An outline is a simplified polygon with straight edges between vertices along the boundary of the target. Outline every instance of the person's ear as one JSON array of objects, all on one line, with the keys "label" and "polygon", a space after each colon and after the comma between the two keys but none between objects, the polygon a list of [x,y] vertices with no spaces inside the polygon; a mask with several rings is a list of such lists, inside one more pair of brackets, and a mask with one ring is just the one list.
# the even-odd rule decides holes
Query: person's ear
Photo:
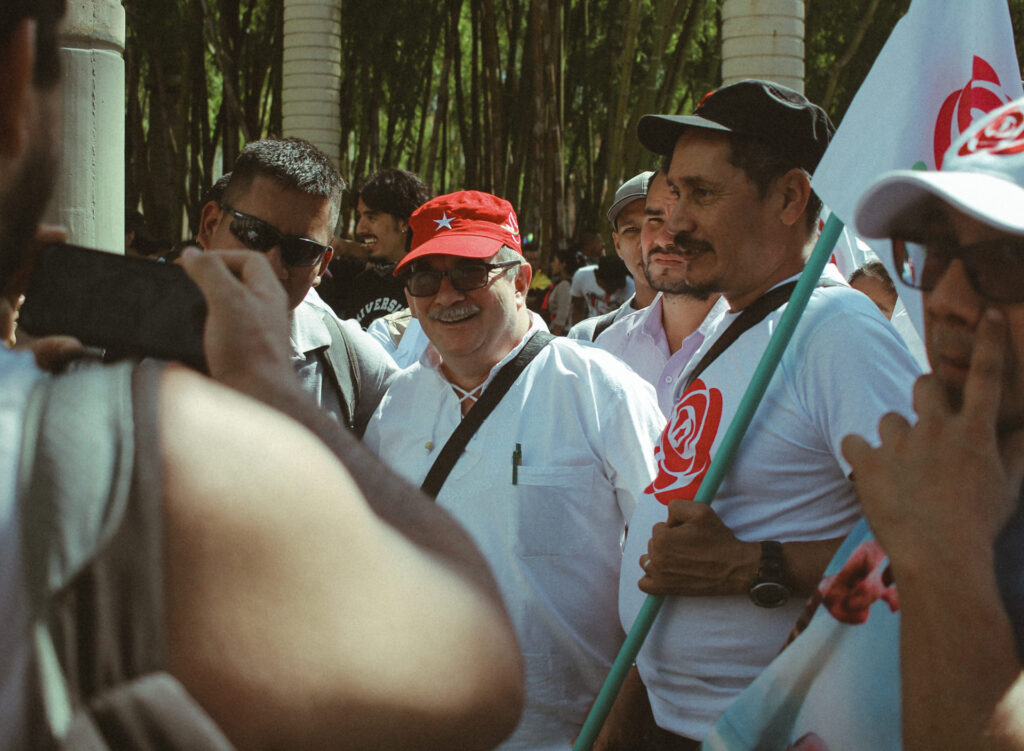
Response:
[{"label": "person's ear", "polygon": [[213,235],[222,217],[222,211],[220,206],[217,202],[209,201],[202,208],[199,226],[196,238],[197,243],[205,250],[210,250]]},{"label": "person's ear", "polygon": [[312,286],[316,287],[321,283],[323,275],[327,272],[328,266],[333,257],[333,249],[329,245],[318,265],[317,273]]},{"label": "person's ear", "polygon": [[18,24],[0,49],[0,101],[0,157],[16,158],[26,147],[32,125],[33,70],[35,61],[36,43],[36,22],[32,19],[25,19]]},{"label": "person's ear", "polygon": [[530,283],[532,279],[533,271],[529,263],[523,259],[523,262],[519,265],[515,279],[515,283],[516,291],[525,297],[529,288]]},{"label": "person's ear", "polygon": [[803,216],[811,194],[810,180],[806,172],[799,168],[793,168],[776,180],[774,189],[780,200],[780,219],[784,225],[791,226],[803,220]]}]

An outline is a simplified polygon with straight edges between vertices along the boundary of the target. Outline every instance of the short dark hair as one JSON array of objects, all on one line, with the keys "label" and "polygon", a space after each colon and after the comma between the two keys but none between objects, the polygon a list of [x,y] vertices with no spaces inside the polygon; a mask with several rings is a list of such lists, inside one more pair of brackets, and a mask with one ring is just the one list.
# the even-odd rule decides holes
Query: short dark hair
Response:
[{"label": "short dark hair", "polygon": [[565,267],[567,276],[571,277],[580,267],[586,263],[586,259],[577,249],[563,249],[556,252],[555,256]]},{"label": "short dark hair", "polygon": [[227,187],[230,182],[232,176],[232,172],[226,172],[211,185],[204,193],[201,198],[196,218],[191,229],[193,238],[198,237],[202,216],[202,209],[207,204],[211,202],[221,206]]},{"label": "short dark hair", "polygon": [[247,145],[236,160],[223,196],[224,202],[231,203],[248,190],[256,177],[265,177],[287,188],[309,195],[329,200],[331,204],[331,220],[329,226],[333,232],[340,210],[341,195],[345,188],[345,182],[327,155],[308,141],[298,138],[258,140]]},{"label": "short dark hair", "polygon": [[867,277],[876,279],[882,282],[887,293],[893,296],[897,296],[898,292],[892,279],[888,273],[883,263],[879,261],[871,261],[864,264],[852,272],[848,280],[851,285],[857,280],[863,277]]},{"label": "short dark hair", "polygon": [[625,264],[618,255],[606,255],[599,258],[595,272],[595,280],[609,293],[621,289],[625,286],[628,270]]},{"label": "short dark hair", "polygon": [[206,190],[201,199],[201,206],[211,202],[219,204],[222,200],[232,177],[233,172],[226,172],[219,178]]},{"label": "short dark hair", "polygon": [[0,46],[6,45],[17,25],[27,18],[37,20],[36,39],[36,53],[33,81],[37,87],[47,89],[56,85],[60,77],[60,66],[58,34],[59,23],[65,12],[65,0],[1,0],[0,5]]},{"label": "short dark hair", "polygon": [[[383,212],[406,222],[413,212],[432,197],[430,191],[420,178],[414,173],[404,170],[391,168],[378,171],[361,182],[357,190],[357,200],[361,199],[371,211]],[[411,247],[412,232],[407,232],[405,241],[407,253]]]},{"label": "short dark hair", "polygon": [[[765,198],[773,181],[782,176],[797,166],[768,144],[758,139],[740,134],[730,133],[728,137],[730,148],[729,160],[732,165],[742,170],[757,188],[761,199]],[[808,233],[813,232],[816,227],[822,205],[820,199],[812,189],[806,207],[806,220]]]},{"label": "short dark hair", "polygon": [[371,210],[390,214],[402,220],[408,220],[412,213],[431,198],[430,190],[417,175],[409,171],[398,169],[384,169],[373,174],[361,182],[357,188],[357,195]]}]

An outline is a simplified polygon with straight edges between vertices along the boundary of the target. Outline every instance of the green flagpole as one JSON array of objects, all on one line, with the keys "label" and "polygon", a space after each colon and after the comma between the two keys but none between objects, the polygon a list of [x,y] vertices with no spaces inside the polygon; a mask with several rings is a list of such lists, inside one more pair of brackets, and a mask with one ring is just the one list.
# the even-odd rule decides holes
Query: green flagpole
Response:
[{"label": "green flagpole", "polygon": [[[819,237],[775,331],[770,340],[694,500],[699,503],[710,504],[729,469],[737,449],[767,388],[844,226],[835,215],[831,213]],[[604,683],[573,747],[573,751],[590,751],[664,601],[664,596],[649,595],[642,606]]]}]

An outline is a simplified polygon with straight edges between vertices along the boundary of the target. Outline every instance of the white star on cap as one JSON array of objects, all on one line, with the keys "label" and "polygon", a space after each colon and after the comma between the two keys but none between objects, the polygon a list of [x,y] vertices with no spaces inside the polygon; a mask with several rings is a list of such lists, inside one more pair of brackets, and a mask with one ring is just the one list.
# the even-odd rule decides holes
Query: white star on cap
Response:
[{"label": "white star on cap", "polygon": [[433,220],[437,225],[435,232],[439,231],[443,228],[452,229],[451,222],[457,217],[448,217],[445,211],[442,218],[438,220]]}]

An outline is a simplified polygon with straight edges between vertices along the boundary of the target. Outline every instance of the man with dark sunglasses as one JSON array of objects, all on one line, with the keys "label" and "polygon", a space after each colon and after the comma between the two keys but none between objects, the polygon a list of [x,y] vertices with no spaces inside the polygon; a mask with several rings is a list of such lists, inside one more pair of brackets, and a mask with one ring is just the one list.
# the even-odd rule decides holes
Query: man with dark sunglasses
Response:
[{"label": "man with dark sunglasses", "polygon": [[302,139],[266,139],[249,144],[239,156],[221,201],[204,205],[197,241],[206,249],[247,249],[265,254],[287,294],[289,304],[293,361],[302,382],[328,413],[360,435],[398,368],[381,346],[353,323],[340,321],[312,288],[318,285],[332,257],[331,238],[338,218],[344,182],[326,155]]},{"label": "man with dark sunglasses", "polygon": [[[349,432],[339,429],[301,389],[290,362],[285,294],[264,255],[245,251],[193,252],[183,263],[207,299],[205,351],[213,380],[176,364],[79,364],[57,377],[40,372],[30,351],[0,351],[0,749],[336,749],[492,748],[515,724],[523,690],[513,633],[483,559],[450,517],[380,465]],[[4,0],[0,5],[0,297],[0,331],[11,334],[16,306],[38,249],[33,239],[59,169],[62,0]],[[92,19],[93,3],[75,7],[69,26]]]},{"label": "man with dark sunglasses", "polygon": [[705,748],[783,748],[802,741],[809,748],[1024,749],[1024,508],[1020,501],[1024,464],[1024,169],[1024,100],[1018,100],[979,120],[948,149],[940,171],[897,171],[881,177],[863,196],[855,214],[861,236],[890,239],[900,281],[923,292],[926,344],[932,371],[914,385],[915,425],[893,413],[880,420],[878,449],[859,436],[847,436],[841,447],[852,467],[858,497],[868,520],[856,526],[826,571],[809,625],[719,721]]},{"label": "man with dark sunglasses", "polygon": [[[551,337],[539,316],[525,306],[532,271],[522,255],[516,215],[508,202],[483,192],[465,191],[432,199],[411,215],[412,249],[397,266],[409,306],[431,342],[418,362],[398,375],[367,428],[365,443],[398,473],[431,489],[439,503],[465,525],[489,560],[516,628],[526,667],[526,709],[520,726],[502,749],[545,751],[570,747],[624,637],[616,618],[617,575],[621,560],[620,543],[639,490],[653,478],[652,447],[663,422],[652,388],[609,353],[560,337],[552,338],[528,359],[533,347]],[[450,437],[464,432],[481,414],[486,417],[461,450],[448,449]],[[523,366],[490,412],[486,407],[513,366]],[[455,451],[449,475],[437,485],[438,468],[449,451]]]}]

